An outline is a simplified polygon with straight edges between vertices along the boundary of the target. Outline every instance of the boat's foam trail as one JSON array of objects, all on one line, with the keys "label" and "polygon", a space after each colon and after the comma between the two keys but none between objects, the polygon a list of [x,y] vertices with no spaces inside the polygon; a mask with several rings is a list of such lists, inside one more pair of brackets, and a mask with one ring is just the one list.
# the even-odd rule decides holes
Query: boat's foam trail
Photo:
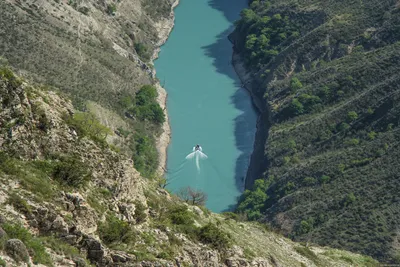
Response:
[{"label": "boat's foam trail", "polygon": [[186,159],[191,159],[195,156],[196,152],[193,152],[189,154],[186,156]]},{"label": "boat's foam trail", "polygon": [[199,150],[197,150],[191,153],[186,156],[186,159],[191,159],[195,157],[196,165],[198,171],[200,171],[200,167],[199,160],[202,159],[207,159],[208,157],[208,156]]},{"label": "boat's foam trail", "polygon": [[200,151],[198,151],[200,158],[205,159],[209,158],[208,157],[207,155]]},{"label": "boat's foam trail", "polygon": [[198,152],[202,153],[200,151],[196,151],[196,166],[199,173],[200,171],[199,159],[199,157],[200,159],[199,154]]}]

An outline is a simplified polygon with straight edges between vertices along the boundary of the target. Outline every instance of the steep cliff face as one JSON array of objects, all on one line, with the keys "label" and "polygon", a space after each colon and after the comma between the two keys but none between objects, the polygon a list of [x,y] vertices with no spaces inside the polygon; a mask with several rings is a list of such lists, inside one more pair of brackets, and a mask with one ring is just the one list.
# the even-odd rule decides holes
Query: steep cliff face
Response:
[{"label": "steep cliff face", "polygon": [[[0,6],[0,26],[1,51],[0,65],[9,65],[19,73],[37,82],[43,83],[50,87],[55,87],[70,97],[77,108],[81,110],[91,110],[102,122],[114,131],[134,132],[123,140],[114,137],[115,145],[138,161],[143,157],[148,164],[139,171],[148,176],[155,175],[158,166],[160,171],[165,161],[165,151],[169,138],[169,129],[167,120],[161,125],[149,125],[137,119],[128,110],[131,106],[136,92],[145,84],[157,85],[152,61],[157,55],[158,48],[166,39],[173,25],[173,8],[179,2],[164,0],[155,2],[151,0],[119,1],[84,1],[78,0],[64,1],[1,1]],[[152,151],[146,155],[138,155],[136,147],[142,138],[147,140]],[[158,103],[164,109],[166,95],[164,90],[158,85]],[[156,148],[160,151],[158,158]],[[164,110],[165,119],[167,114]]]},{"label": "steep cliff face", "polygon": [[269,231],[260,224],[238,222],[235,214],[217,215],[196,206],[190,206],[170,195],[156,181],[143,178],[133,167],[133,162],[115,150],[107,142],[109,135],[115,135],[87,112],[77,112],[68,99],[57,94],[31,85],[17,77],[7,69],[0,69],[0,102],[2,106],[0,117],[1,132],[0,141],[1,150],[0,157],[0,264],[8,266],[28,266],[32,264],[43,266],[140,266],[318,266],[342,266],[349,261],[361,265],[376,265],[372,259],[351,253],[325,248],[300,245]]},{"label": "steep cliff face", "polygon": [[[302,1],[295,3],[288,1],[252,1],[249,9],[245,9],[235,31],[231,37],[238,54],[235,61],[246,66],[249,75],[236,63],[237,72],[248,79],[248,87],[261,107],[262,112],[255,150],[246,183],[248,189],[253,189],[253,193],[245,193],[240,210],[271,224],[296,240],[310,241],[366,253],[385,261],[395,262],[399,260],[398,249],[399,235],[397,222],[400,218],[399,199],[395,190],[400,185],[396,174],[398,167],[398,86],[399,72],[398,56],[398,19],[399,7],[396,1],[379,2],[371,0],[359,2],[330,1]],[[255,198],[257,190],[264,190],[260,205]],[[260,178],[264,180],[254,185],[254,180]]]}]

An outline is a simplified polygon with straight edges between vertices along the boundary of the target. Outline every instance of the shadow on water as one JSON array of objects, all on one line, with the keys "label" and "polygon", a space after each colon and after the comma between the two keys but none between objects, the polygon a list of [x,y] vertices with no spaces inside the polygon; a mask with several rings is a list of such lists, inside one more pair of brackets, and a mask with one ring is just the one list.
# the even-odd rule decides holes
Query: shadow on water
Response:
[{"label": "shadow on water", "polygon": [[[212,0],[208,2],[212,8],[216,9],[223,13],[226,19],[231,22],[231,26],[217,36],[217,41],[210,45],[203,47],[205,55],[213,59],[213,64],[217,71],[222,74],[227,76],[234,81],[234,86],[236,90],[231,100],[235,107],[242,113],[234,119],[236,148],[241,152],[236,161],[235,170],[235,180],[237,189],[243,192],[245,177],[253,148],[255,131],[257,116],[254,107],[249,103],[249,99],[244,98],[251,98],[246,89],[242,88],[240,80],[235,72],[231,63],[232,55],[232,45],[228,39],[228,35],[234,30],[233,22],[239,18],[239,14],[242,9],[246,7],[247,0],[237,1],[242,3],[236,4],[231,0]],[[226,209],[226,211],[233,210],[236,205],[232,205]]]},{"label": "shadow on water", "polygon": [[210,0],[208,3],[210,7],[219,11],[222,12],[226,19],[233,24],[233,22],[239,18],[240,11],[246,7],[247,7],[247,0]]}]

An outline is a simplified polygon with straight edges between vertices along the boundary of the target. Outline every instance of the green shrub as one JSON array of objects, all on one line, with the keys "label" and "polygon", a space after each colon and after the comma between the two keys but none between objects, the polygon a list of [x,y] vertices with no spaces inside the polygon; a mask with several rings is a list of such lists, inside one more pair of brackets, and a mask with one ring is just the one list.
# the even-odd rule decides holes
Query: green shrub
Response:
[{"label": "green shrub", "polygon": [[302,220],[300,223],[298,230],[298,234],[305,234],[309,232],[313,229],[313,220]]},{"label": "green shrub", "polygon": [[146,207],[140,202],[137,199],[134,203],[135,207],[135,212],[134,216],[137,224],[141,223],[145,221],[147,217],[146,211]]},{"label": "green shrub", "polygon": [[52,261],[50,255],[46,251],[44,246],[42,242],[39,238],[33,237],[30,232],[21,225],[5,223],[2,226],[9,238],[15,238],[21,240],[26,246],[30,255],[33,257],[33,263],[38,264],[40,263],[48,266],[52,266]]},{"label": "green shrub", "polygon": [[312,177],[306,177],[303,179],[303,182],[306,186],[310,186],[316,184],[317,181],[318,180]]},{"label": "green shrub", "polygon": [[356,198],[354,194],[352,193],[348,193],[350,194],[346,195],[342,202],[342,205],[345,207],[351,204],[356,201]]},{"label": "green shrub", "polygon": [[4,173],[10,175],[14,175],[21,174],[21,168],[17,165],[17,161],[8,156],[4,151],[0,151],[0,170]]},{"label": "green shrub", "polygon": [[15,88],[19,87],[22,83],[22,82],[19,78],[14,75],[13,71],[6,67],[0,67],[0,79],[4,79],[7,80],[10,85],[14,88]]},{"label": "green shrub", "polygon": [[189,225],[193,224],[194,220],[193,219],[193,214],[186,208],[188,207],[181,205],[183,206],[179,206],[172,208],[169,212],[169,218],[173,224],[182,225]]},{"label": "green shrub", "polygon": [[198,230],[198,237],[201,242],[209,244],[214,248],[219,249],[225,249],[229,247],[231,239],[229,235],[228,234],[224,232],[214,224],[210,223],[208,223],[208,224],[202,227]]},{"label": "green shrub", "polygon": [[49,247],[54,251],[59,254],[61,254],[65,256],[70,259],[73,259],[81,256],[78,249],[76,247],[72,246],[57,238],[53,236],[50,236],[46,237],[42,237],[41,240],[45,243],[47,247]]},{"label": "green shrub", "polygon": [[106,244],[110,244],[119,242],[128,243],[134,241],[135,237],[134,232],[128,222],[123,221],[119,219],[113,215],[108,215],[106,221],[106,222],[100,224],[98,228],[98,232],[100,237]]},{"label": "green shrub", "polygon": [[22,198],[17,194],[14,192],[12,192],[9,196],[7,203],[13,206],[17,211],[21,212],[26,215],[32,213],[32,209],[30,205],[27,202],[27,201]]},{"label": "green shrub", "polygon": [[296,77],[295,77],[291,79],[290,83],[290,87],[293,92],[294,92],[302,88],[303,86],[299,79]]},{"label": "green shrub", "polygon": [[134,145],[133,149],[134,153],[133,157],[134,163],[135,168],[144,176],[149,177],[154,173],[157,168],[158,164],[158,153],[155,144],[154,138],[151,138],[139,133],[135,133],[134,138]]},{"label": "green shrub", "polygon": [[253,252],[253,251],[248,248],[244,248],[243,253],[245,257],[246,258],[251,260],[252,259],[257,255]]},{"label": "green shrub", "polygon": [[358,114],[354,111],[349,111],[351,112],[348,112],[347,116],[347,120],[348,122],[352,122],[356,120],[358,118]]},{"label": "green shrub", "polygon": [[261,215],[260,211],[264,208],[265,202],[268,198],[268,196],[265,192],[269,185],[272,181],[272,179],[267,180],[261,179],[257,179],[255,182],[252,190],[245,190],[241,197],[240,197],[238,206],[236,210],[239,213],[246,213],[249,220],[255,220],[260,219]]},{"label": "green shrub", "polygon": [[149,61],[151,57],[150,49],[145,44],[141,43],[136,43],[135,42],[134,47],[138,55],[141,59],[145,61]]},{"label": "green shrub", "polygon": [[116,5],[114,4],[108,4],[107,7],[107,14],[111,15],[115,15],[115,13],[117,9],[116,10]]},{"label": "green shrub", "polygon": [[74,156],[64,156],[56,163],[52,173],[53,177],[63,184],[74,187],[79,187],[84,186],[90,181],[91,177],[91,172],[88,168],[87,164],[85,164],[78,158]]},{"label": "green shrub", "polygon": [[145,85],[136,93],[135,100],[135,105],[131,106],[128,110],[130,112],[137,118],[142,121],[146,120],[158,125],[162,124],[165,120],[165,116],[163,111],[159,105],[156,100],[158,94],[156,88],[150,85]]},{"label": "green shrub", "polygon": [[66,118],[67,123],[76,130],[79,136],[86,136],[99,143],[103,145],[105,144],[105,140],[108,135],[112,134],[111,129],[101,124],[97,119],[93,113],[87,112],[77,112],[71,117],[67,115]]},{"label": "green shrub", "polygon": [[321,183],[324,184],[328,182],[329,182],[330,178],[330,177],[326,175],[322,175],[321,178]]}]

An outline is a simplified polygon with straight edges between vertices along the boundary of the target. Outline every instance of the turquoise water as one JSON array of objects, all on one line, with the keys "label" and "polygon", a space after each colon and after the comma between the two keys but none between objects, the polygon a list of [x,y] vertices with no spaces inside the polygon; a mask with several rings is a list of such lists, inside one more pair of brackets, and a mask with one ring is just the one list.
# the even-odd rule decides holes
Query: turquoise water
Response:
[{"label": "turquoise water", "polygon": [[[206,192],[208,196],[206,206],[213,211],[218,212],[225,211],[233,208],[242,190],[243,184],[253,146],[256,123],[256,114],[251,103],[250,97],[245,89],[241,88],[240,81],[237,77],[231,65],[232,46],[226,37],[233,29],[233,21],[238,18],[241,10],[246,7],[246,0],[233,1],[229,0],[182,0],[175,10],[175,26],[167,42],[162,48],[155,65],[157,76],[168,92],[167,106],[171,125],[172,137],[168,150],[167,170],[168,187],[171,191],[176,192],[183,187],[189,186]],[[192,147],[199,143],[209,158],[200,161],[200,171],[196,166],[195,160],[186,160],[185,156],[192,152]]]}]

